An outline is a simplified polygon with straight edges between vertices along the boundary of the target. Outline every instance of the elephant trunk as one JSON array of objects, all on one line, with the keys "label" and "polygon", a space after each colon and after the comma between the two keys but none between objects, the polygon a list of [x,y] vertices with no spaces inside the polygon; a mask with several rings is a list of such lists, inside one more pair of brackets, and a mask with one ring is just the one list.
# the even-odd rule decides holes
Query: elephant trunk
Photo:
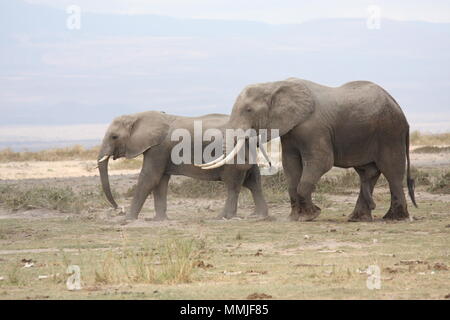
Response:
[{"label": "elephant trunk", "polygon": [[107,199],[115,209],[119,208],[113,197],[110,186],[108,172],[108,168],[109,156],[102,156],[104,157],[99,157],[98,167],[103,191],[104,192]]}]

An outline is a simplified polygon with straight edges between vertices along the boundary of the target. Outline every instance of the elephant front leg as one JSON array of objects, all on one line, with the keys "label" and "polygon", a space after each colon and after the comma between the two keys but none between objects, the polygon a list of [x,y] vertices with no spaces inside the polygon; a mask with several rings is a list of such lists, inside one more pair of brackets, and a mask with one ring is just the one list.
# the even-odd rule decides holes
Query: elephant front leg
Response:
[{"label": "elephant front leg", "polygon": [[140,212],[148,196],[159,183],[163,175],[165,166],[165,162],[152,160],[147,154],[144,154],[143,168],[140,173],[136,189],[129,212],[126,215],[125,220],[133,220],[137,219]]},{"label": "elephant front leg", "polygon": [[227,189],[227,197],[224,208],[217,218],[220,219],[230,219],[236,217],[238,201],[239,194],[244,181],[245,175],[245,171],[241,171],[231,166],[230,166],[224,170],[223,179],[226,185]]},{"label": "elephant front leg", "polygon": [[312,221],[321,213],[321,209],[312,202],[312,192],[314,192],[316,186],[322,175],[331,169],[333,164],[332,155],[323,155],[323,157],[319,159],[308,159],[303,161],[303,172],[298,187],[297,185],[298,203],[298,221]]},{"label": "elephant front leg", "polygon": [[127,220],[136,220],[150,192],[154,189],[158,182],[152,177],[145,174],[141,173],[138,180],[136,189],[131,205],[130,209],[125,218]]},{"label": "elephant front leg", "polygon": [[289,216],[289,220],[294,221],[298,221],[300,217],[299,213],[300,205],[300,199],[297,190],[301,177],[302,173],[302,166],[300,153],[295,149],[294,149],[286,142],[282,140],[282,146],[283,150],[282,155],[282,163],[284,172],[288,185],[288,191],[290,199],[291,211]]},{"label": "elephant front leg", "polygon": [[315,189],[316,184],[320,178],[314,183],[306,182],[300,183],[300,184],[297,190],[299,194],[299,204],[297,210],[298,219],[296,220],[303,221],[311,221],[321,214],[321,209],[312,202],[312,193]]}]

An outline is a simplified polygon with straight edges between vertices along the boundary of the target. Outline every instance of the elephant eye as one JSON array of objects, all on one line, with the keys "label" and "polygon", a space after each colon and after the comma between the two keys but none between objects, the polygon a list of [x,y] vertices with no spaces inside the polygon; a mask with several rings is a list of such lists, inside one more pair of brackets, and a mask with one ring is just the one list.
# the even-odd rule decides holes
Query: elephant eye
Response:
[{"label": "elephant eye", "polygon": [[117,135],[113,135],[111,138],[114,140],[118,139],[118,136]]},{"label": "elephant eye", "polygon": [[252,111],[251,107],[247,107],[246,110],[246,112],[252,112]]}]

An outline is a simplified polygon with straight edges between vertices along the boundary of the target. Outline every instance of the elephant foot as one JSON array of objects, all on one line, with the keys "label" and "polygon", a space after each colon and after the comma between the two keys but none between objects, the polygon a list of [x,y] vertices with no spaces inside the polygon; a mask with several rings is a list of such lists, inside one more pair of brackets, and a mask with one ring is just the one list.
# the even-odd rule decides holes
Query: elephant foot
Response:
[{"label": "elephant foot", "polygon": [[299,208],[299,218],[298,220],[303,222],[307,221],[311,221],[318,217],[319,216],[321,212],[321,209],[315,205],[312,206],[314,207],[309,208],[305,208],[303,207]]},{"label": "elephant foot", "polygon": [[267,209],[263,210],[256,210],[249,215],[250,218],[262,218],[267,217],[269,216],[268,211]]},{"label": "elephant foot", "polygon": [[291,210],[291,212],[289,216],[288,215],[288,220],[291,221],[298,221],[300,216],[298,210],[298,208],[293,207]]},{"label": "elephant foot", "polygon": [[252,213],[246,217],[246,219],[250,219],[254,220],[259,218],[259,215],[256,213]]},{"label": "elephant foot", "polygon": [[276,217],[269,215],[261,217],[259,217],[261,218],[256,221],[275,221],[277,220]]},{"label": "elephant foot", "polygon": [[234,214],[228,213],[223,213],[219,214],[216,218],[217,220],[221,220],[225,219],[228,220],[232,219],[237,218],[237,216],[234,212]]},{"label": "elephant foot", "polygon": [[407,207],[399,206],[392,207],[392,205],[386,214],[383,218],[385,220],[405,220],[410,218],[408,211],[406,208]]},{"label": "elephant foot", "polygon": [[347,220],[350,222],[372,222],[373,220],[373,218],[370,211],[356,210],[354,210]]},{"label": "elephant foot", "polygon": [[133,221],[138,219],[138,215],[132,214],[126,214],[124,220],[127,221]]},{"label": "elephant foot", "polygon": [[110,223],[117,225],[124,226],[132,222],[137,220],[128,220],[123,216],[116,216],[116,217],[110,220]]},{"label": "elephant foot", "polygon": [[156,215],[155,217],[151,218],[144,219],[147,221],[164,221],[169,220],[167,216],[168,215]]}]

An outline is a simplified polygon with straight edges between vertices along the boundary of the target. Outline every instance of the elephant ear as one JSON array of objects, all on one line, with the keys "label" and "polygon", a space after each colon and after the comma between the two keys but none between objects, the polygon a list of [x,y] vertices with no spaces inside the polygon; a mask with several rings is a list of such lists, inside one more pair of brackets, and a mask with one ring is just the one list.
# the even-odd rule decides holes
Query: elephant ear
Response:
[{"label": "elephant ear", "polygon": [[126,158],[131,159],[143,153],[150,148],[159,144],[164,140],[168,133],[170,125],[167,116],[163,112],[149,111],[133,115],[128,124],[128,127],[130,131],[130,138],[126,145]]},{"label": "elephant ear", "polygon": [[284,135],[294,127],[308,119],[314,111],[314,101],[310,90],[300,81],[288,80],[290,81],[281,81],[276,83],[274,88],[270,97],[269,109],[270,129],[280,129],[280,135]]}]

